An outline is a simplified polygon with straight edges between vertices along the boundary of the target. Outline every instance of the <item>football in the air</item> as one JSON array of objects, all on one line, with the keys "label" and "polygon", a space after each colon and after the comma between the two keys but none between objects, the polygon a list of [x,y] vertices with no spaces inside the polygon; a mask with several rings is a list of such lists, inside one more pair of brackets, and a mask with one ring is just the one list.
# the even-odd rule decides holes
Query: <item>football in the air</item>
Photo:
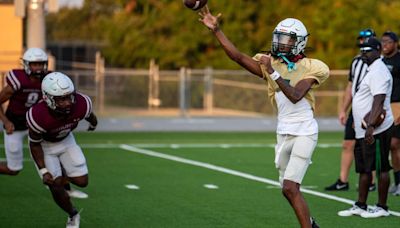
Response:
[{"label": "football in the air", "polygon": [[[375,121],[372,121],[376,124],[374,126],[375,128],[380,126],[383,122],[386,116],[386,112],[384,109],[383,112],[379,115]],[[367,128],[367,124],[370,114],[370,112],[368,112],[363,119],[361,124],[363,129],[366,129]]]},{"label": "football in the air", "polygon": [[193,10],[198,10],[205,6],[207,4],[207,0],[183,0],[184,5],[188,8],[192,9]]}]

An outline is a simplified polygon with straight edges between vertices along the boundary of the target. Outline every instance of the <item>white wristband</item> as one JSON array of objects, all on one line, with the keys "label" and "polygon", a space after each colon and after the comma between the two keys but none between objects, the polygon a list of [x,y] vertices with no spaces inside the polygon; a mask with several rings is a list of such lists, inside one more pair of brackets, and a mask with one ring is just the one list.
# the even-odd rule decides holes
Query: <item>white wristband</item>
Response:
[{"label": "white wristband", "polygon": [[50,171],[47,170],[47,168],[43,168],[39,170],[39,172],[42,176]]},{"label": "white wristband", "polygon": [[268,76],[270,76],[272,80],[276,81],[281,75],[280,76],[279,72],[275,71],[273,73]]}]

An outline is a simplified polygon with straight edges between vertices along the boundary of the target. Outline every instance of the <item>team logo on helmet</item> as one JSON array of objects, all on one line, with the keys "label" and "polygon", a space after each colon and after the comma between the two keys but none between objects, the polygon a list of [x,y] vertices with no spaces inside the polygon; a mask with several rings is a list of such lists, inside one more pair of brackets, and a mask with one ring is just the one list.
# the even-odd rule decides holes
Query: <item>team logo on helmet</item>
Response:
[{"label": "team logo on helmet", "polygon": [[69,114],[75,101],[75,90],[74,85],[72,81],[69,77],[62,73],[58,72],[53,72],[44,77],[42,83],[42,87],[43,99],[46,103],[48,107],[58,113],[63,114]]}]

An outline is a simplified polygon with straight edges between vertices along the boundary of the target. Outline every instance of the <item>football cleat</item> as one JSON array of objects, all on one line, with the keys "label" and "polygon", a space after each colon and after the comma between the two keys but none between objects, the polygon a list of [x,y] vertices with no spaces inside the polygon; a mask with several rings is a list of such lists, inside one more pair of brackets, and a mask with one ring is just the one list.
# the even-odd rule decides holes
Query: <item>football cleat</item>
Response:
[{"label": "football cleat", "polygon": [[354,204],[350,209],[339,211],[338,214],[339,216],[346,217],[354,215],[360,215],[365,212],[367,212],[367,211]]},{"label": "football cleat", "polygon": [[335,183],[325,188],[326,191],[345,191],[349,190],[349,184],[347,181],[346,183],[342,182],[339,178]]},{"label": "football cleat", "polygon": [[386,210],[381,207],[377,206],[374,208],[369,210],[362,213],[361,214],[360,216],[364,218],[371,218],[386,217],[390,215],[390,213]]},{"label": "football cleat", "polygon": [[73,198],[84,199],[88,198],[88,194],[87,194],[84,192],[80,191],[76,189],[70,189],[72,190],[67,190],[68,195]]},{"label": "football cleat", "polygon": [[311,222],[312,228],[320,228],[319,225],[318,225],[313,217],[310,218]]},{"label": "football cleat", "polygon": [[396,185],[392,185],[389,189],[389,193],[391,193],[396,196],[399,196],[400,194],[400,184]]},{"label": "football cleat", "polygon": [[371,192],[376,190],[376,185],[374,184],[370,184],[368,190]]},{"label": "football cleat", "polygon": [[[368,191],[371,192],[375,191],[376,189],[376,185],[373,183],[371,183],[368,187]],[[358,186],[357,188],[357,192],[359,190]]]},{"label": "football cleat", "polygon": [[80,215],[78,212],[77,214],[72,217],[73,218],[69,217],[68,216],[67,225],[66,223],[66,228],[79,228],[80,222]]}]

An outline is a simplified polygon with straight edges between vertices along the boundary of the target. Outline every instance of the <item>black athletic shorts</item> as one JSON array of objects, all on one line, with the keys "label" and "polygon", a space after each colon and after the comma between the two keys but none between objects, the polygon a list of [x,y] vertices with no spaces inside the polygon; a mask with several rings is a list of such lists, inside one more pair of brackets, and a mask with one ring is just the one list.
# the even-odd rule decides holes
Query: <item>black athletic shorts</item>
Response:
[{"label": "black athletic shorts", "polygon": [[352,112],[351,110],[346,121],[344,135],[344,140],[355,140],[355,136],[354,123]]},{"label": "black athletic shorts", "polygon": [[356,171],[358,173],[368,173],[376,170],[376,162],[377,154],[376,150],[378,139],[379,141],[380,154],[379,152],[380,160],[380,171],[386,172],[392,169],[389,162],[389,157],[391,137],[392,127],[389,128],[389,129],[379,134],[374,135],[375,141],[372,145],[366,145],[364,138],[356,139],[356,142],[354,152]]},{"label": "black athletic shorts", "polygon": [[400,123],[399,125],[395,125],[393,128],[392,133],[392,137],[400,138]]}]

